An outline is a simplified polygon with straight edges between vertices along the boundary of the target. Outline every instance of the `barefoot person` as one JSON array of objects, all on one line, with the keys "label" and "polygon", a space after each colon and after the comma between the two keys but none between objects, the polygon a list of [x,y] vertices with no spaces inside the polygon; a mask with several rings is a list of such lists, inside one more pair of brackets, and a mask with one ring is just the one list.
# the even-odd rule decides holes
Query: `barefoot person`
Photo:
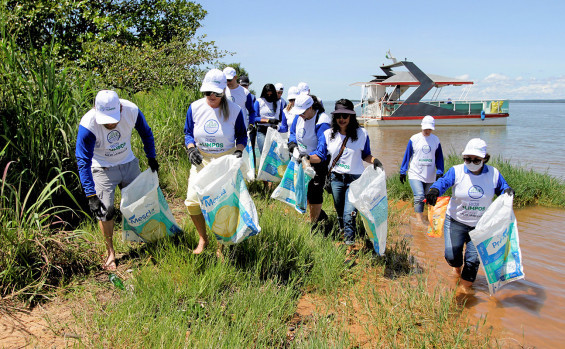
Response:
[{"label": "barefoot person", "polygon": [[205,76],[200,91],[204,93],[205,97],[192,103],[187,112],[184,131],[185,135],[185,145],[192,165],[188,181],[187,197],[185,201],[187,209],[199,235],[199,243],[193,254],[201,254],[208,242],[205,219],[200,208],[200,204],[191,179],[195,177],[197,173],[213,159],[229,154],[234,154],[240,158],[247,142],[247,134],[241,109],[237,104],[228,100],[224,92],[227,84],[226,78],[223,72],[217,69],[212,69]]},{"label": "barefoot person", "polygon": [[[469,232],[473,230],[479,220],[492,202],[495,194],[500,196],[503,192],[514,196],[514,190],[510,187],[496,168],[486,165],[490,157],[487,151],[487,143],[479,138],[474,138],[468,142],[462,154],[464,163],[450,168],[445,175],[433,183],[426,197],[427,204],[435,205],[438,196],[442,195],[448,188],[453,187],[450,201],[447,208],[444,227],[445,251],[445,258],[448,264],[453,267],[454,274],[460,277],[460,289],[463,293],[472,294],[471,286],[475,280],[480,263],[477,250],[470,238]],[[463,250],[466,243],[465,252]]]},{"label": "barefoot person", "polygon": [[329,155],[331,187],[335,207],[338,219],[340,230],[344,235],[345,245],[354,245],[356,232],[356,208],[349,202],[347,193],[352,182],[360,177],[364,170],[363,161],[371,164],[375,169],[379,166],[382,170],[382,163],[376,158],[371,155],[369,135],[366,130],[359,126],[353,104],[349,99],[340,99],[335,104],[335,109],[332,113],[332,127],[324,132],[326,147]]},{"label": "barefoot person", "polygon": [[406,174],[408,171],[408,180],[413,192],[414,200],[414,209],[418,223],[425,225],[423,217],[424,199],[432,183],[442,175],[444,171],[444,160],[441,145],[438,137],[431,133],[435,128],[435,122],[432,116],[428,115],[423,118],[421,125],[422,131],[412,136],[407,145],[400,171],[400,180],[403,185],[406,180]]},{"label": "barefoot person", "polygon": [[89,207],[99,221],[99,226],[105,239],[107,255],[103,268],[110,270],[116,270],[115,253],[113,245],[114,211],[114,196],[116,186],[123,188],[133,181],[140,173],[139,161],[133,154],[130,142],[133,128],[136,129],[142,140],[150,168],[154,171],[158,170],[152,130],[147,123],[144,115],[134,103],[118,98],[116,91],[102,90],[97,95],[95,101],[95,107],[86,113],[81,119],[78,131],[76,146],[76,155],[81,183],[89,202]]}]

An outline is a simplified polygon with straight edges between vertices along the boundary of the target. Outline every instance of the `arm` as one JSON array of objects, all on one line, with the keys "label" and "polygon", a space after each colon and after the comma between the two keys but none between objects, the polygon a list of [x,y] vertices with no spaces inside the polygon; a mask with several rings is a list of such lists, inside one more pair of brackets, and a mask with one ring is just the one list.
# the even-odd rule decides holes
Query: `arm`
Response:
[{"label": "arm", "polygon": [[256,101],[254,97],[251,93],[248,93],[246,101],[245,106],[248,112],[248,116],[249,124],[253,124],[255,121],[257,114],[257,110],[256,112],[255,105]]},{"label": "arm", "polygon": [[371,154],[370,145],[370,141],[368,135],[367,135],[365,144],[361,154],[363,160],[369,163],[373,163],[373,161],[374,157]]},{"label": "arm", "polygon": [[436,173],[440,175],[444,173],[444,160],[441,144],[438,144],[438,148],[437,148],[435,153],[436,167],[437,172]]},{"label": "arm", "polygon": [[76,144],[75,154],[77,161],[79,176],[83,189],[87,197],[90,197],[96,195],[95,187],[91,170],[92,160],[96,139],[95,135],[87,129],[81,125],[79,126]]},{"label": "arm", "polygon": [[288,132],[288,126],[284,110],[281,105],[280,116],[281,120],[281,124],[279,126],[279,130],[277,130],[281,133],[285,133]]},{"label": "arm", "polygon": [[507,188],[511,188],[510,187],[503,177],[502,174],[499,173],[497,184],[495,189],[495,193],[497,196],[502,194]]},{"label": "arm", "polygon": [[154,137],[151,129],[148,125],[146,119],[141,110],[139,110],[137,118],[135,125],[135,128],[140,136],[144,145],[144,151],[147,158],[155,159],[156,153],[154,141]]},{"label": "arm", "polygon": [[[320,162],[325,161],[327,157],[327,146],[325,140],[324,131],[330,128],[330,125],[326,123],[322,123],[318,125],[316,125],[316,132],[318,143],[317,147],[314,151],[309,154],[312,157],[312,156],[316,156],[319,158]],[[315,162],[314,160],[313,162],[311,157],[311,163],[317,163]]]},{"label": "arm", "polygon": [[439,190],[439,195],[442,195],[448,189],[455,184],[455,172],[453,167],[448,170],[446,174],[435,182],[431,187],[431,188],[435,188]]},{"label": "arm", "polygon": [[400,170],[400,174],[406,174],[407,171],[409,166],[410,160],[413,154],[413,148],[411,140],[410,139],[406,148],[402,164]]},{"label": "arm", "polygon": [[240,110],[235,122],[234,129],[236,144],[236,148],[239,150],[243,150],[247,144],[247,130],[246,130],[241,110]]},{"label": "arm", "polygon": [[289,143],[293,143],[297,144],[296,135],[296,129],[298,118],[300,116],[296,115],[294,119],[290,128],[289,137]]},{"label": "arm", "polygon": [[194,133],[193,134],[194,128],[194,122],[193,120],[191,106],[190,106],[187,112],[185,123],[184,131],[185,135],[185,146],[189,149],[190,145],[195,146]]}]

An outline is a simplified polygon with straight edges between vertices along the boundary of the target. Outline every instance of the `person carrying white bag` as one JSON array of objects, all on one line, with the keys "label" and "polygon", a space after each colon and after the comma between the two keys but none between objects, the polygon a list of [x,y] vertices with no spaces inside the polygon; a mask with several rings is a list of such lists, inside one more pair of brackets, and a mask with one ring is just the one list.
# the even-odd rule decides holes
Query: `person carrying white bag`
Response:
[{"label": "person carrying white bag", "polygon": [[[495,194],[500,196],[503,192],[512,196],[514,193],[497,169],[486,164],[491,157],[487,152],[487,145],[485,141],[479,138],[474,138],[468,142],[462,154],[464,163],[450,168],[445,175],[436,181],[431,187],[426,197],[426,204],[434,206],[438,196],[442,195],[448,188],[453,187],[452,196],[447,208],[444,226],[445,258],[447,262],[453,269],[453,274],[460,278],[459,290],[463,293],[473,295],[474,291],[471,287],[476,278],[480,262],[476,248],[469,234],[475,227],[480,219],[491,204]],[[463,256],[464,245],[466,250]]]},{"label": "person carrying white bag", "polygon": [[208,243],[206,232],[206,222],[200,207],[200,201],[194,186],[194,180],[199,172],[214,159],[231,153],[240,159],[247,142],[247,134],[241,109],[237,104],[227,100],[224,93],[227,83],[224,73],[217,69],[212,69],[205,76],[200,91],[204,93],[205,97],[192,103],[187,113],[184,131],[185,135],[185,144],[191,164],[190,174],[188,180],[187,198],[184,202],[199,235],[199,242],[193,254],[201,254]]}]

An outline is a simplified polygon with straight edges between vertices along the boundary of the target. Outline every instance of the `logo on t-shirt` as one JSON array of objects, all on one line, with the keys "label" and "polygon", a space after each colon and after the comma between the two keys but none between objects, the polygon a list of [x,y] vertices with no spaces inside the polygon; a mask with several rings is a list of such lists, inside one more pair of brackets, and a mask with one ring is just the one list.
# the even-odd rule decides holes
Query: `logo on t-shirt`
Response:
[{"label": "logo on t-shirt", "polygon": [[297,134],[299,136],[297,137],[303,138],[306,132],[307,131],[303,128],[299,130]]},{"label": "logo on t-shirt", "polygon": [[422,148],[422,152],[425,154],[427,154],[431,152],[431,147],[428,145],[424,145]]},{"label": "logo on t-shirt", "polygon": [[234,102],[235,102],[235,97],[234,96],[230,96],[231,101]]},{"label": "logo on t-shirt", "polygon": [[480,186],[476,185],[474,185],[469,189],[468,194],[472,199],[479,199],[484,195],[484,191]]},{"label": "logo on t-shirt", "polygon": [[206,133],[210,134],[214,134],[218,131],[219,127],[219,125],[218,121],[214,120],[208,120],[204,125],[204,129]]},{"label": "logo on t-shirt", "polygon": [[121,136],[120,132],[116,130],[113,130],[108,133],[107,138],[108,142],[111,143],[117,142],[120,138]]}]

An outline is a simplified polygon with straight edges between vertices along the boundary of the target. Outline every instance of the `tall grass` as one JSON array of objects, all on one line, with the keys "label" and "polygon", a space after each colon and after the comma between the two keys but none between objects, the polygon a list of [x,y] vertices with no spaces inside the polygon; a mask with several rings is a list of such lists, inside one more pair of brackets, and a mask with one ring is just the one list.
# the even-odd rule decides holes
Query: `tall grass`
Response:
[{"label": "tall grass", "polygon": [[[498,169],[508,184],[515,190],[514,207],[523,207],[533,205],[539,205],[565,208],[565,183],[557,178],[545,173],[538,173],[533,170],[520,167],[501,157],[494,157],[487,163]],[[408,201],[412,200],[413,194],[408,183],[401,184],[398,176],[392,176],[387,179],[387,188],[389,197],[400,200]],[[446,171],[455,165],[463,163],[460,155],[450,154],[445,160],[445,165]]]}]

